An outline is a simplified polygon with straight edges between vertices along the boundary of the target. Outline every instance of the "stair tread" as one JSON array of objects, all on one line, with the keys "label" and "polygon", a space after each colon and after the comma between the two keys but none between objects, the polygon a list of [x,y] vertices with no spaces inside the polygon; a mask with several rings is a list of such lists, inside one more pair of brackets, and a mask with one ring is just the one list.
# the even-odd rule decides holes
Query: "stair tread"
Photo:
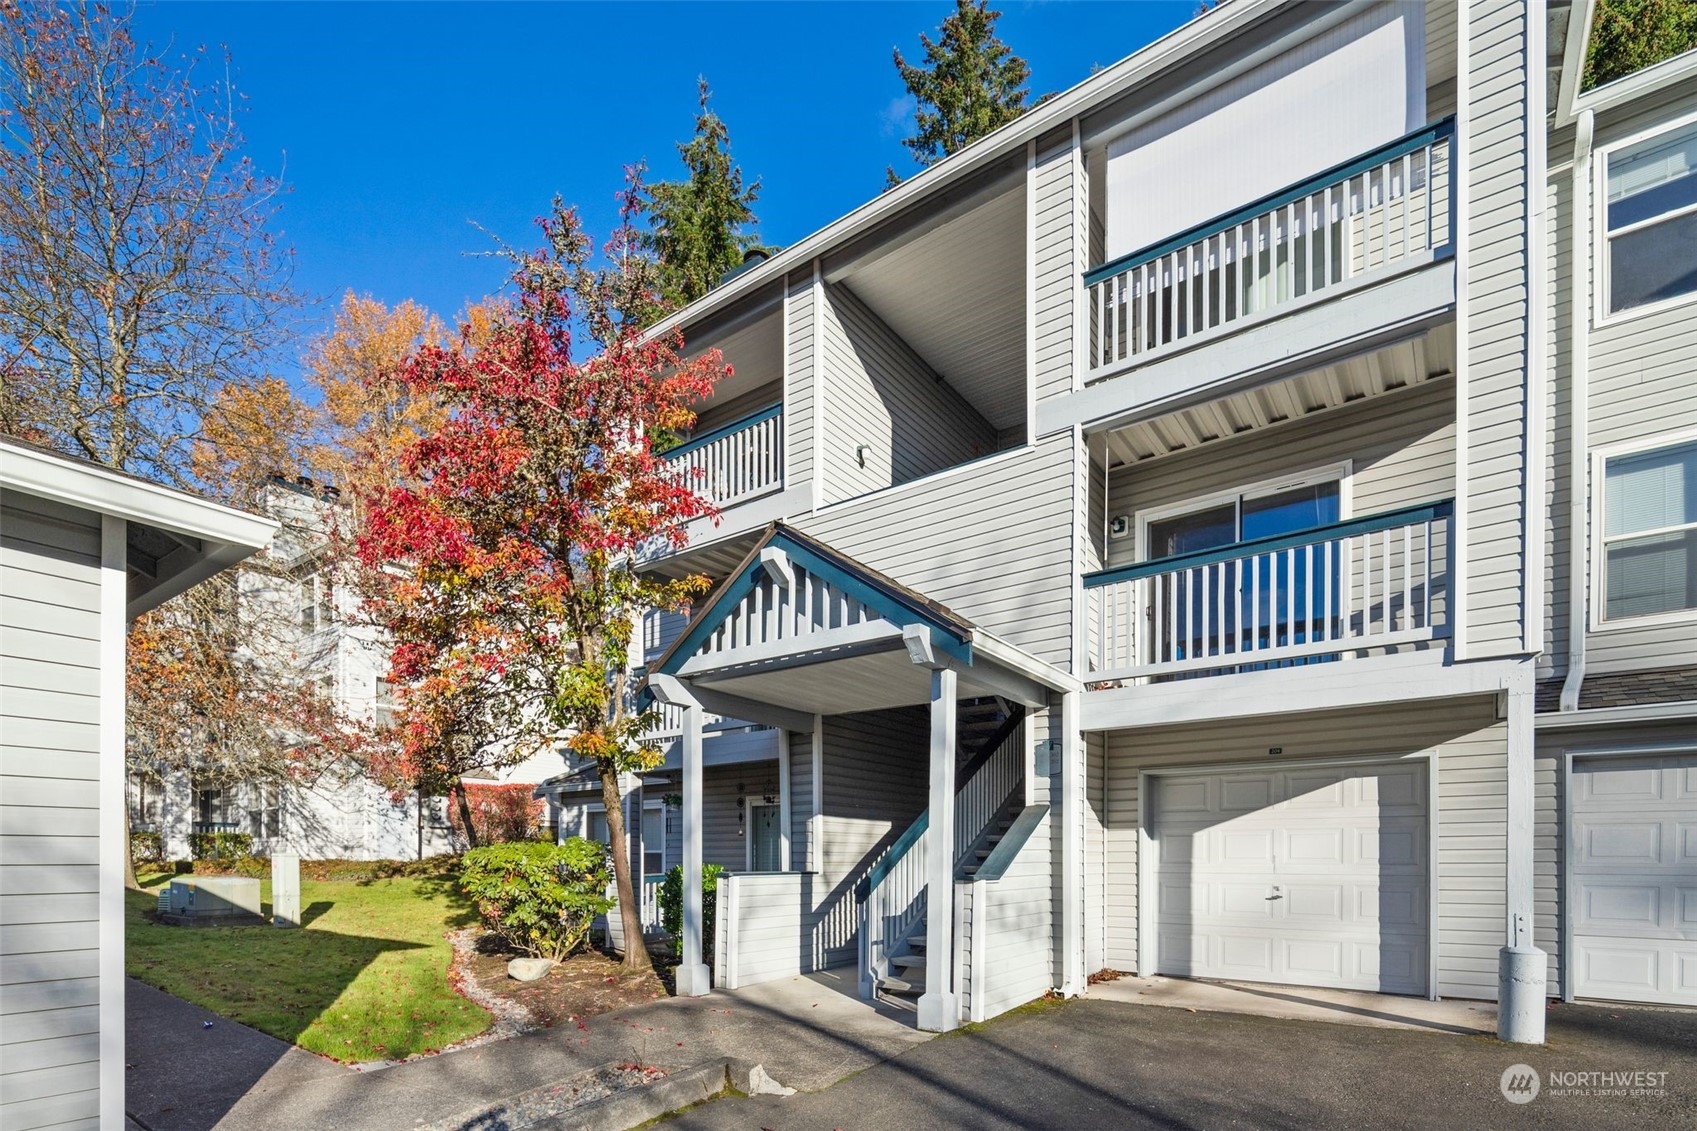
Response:
[{"label": "stair tread", "polygon": [[877,980],[877,987],[888,992],[903,994],[912,994],[922,992],[922,987],[901,978],[892,976],[886,976]]},{"label": "stair tread", "polygon": [[901,967],[905,969],[923,969],[926,965],[926,956],[922,954],[903,954],[890,957],[890,961],[892,965]]}]

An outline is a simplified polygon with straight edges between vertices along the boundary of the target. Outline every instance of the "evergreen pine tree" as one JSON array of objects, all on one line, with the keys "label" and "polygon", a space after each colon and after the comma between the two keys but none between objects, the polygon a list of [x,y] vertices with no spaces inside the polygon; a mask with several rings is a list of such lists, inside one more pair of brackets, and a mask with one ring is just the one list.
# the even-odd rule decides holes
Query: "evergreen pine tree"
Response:
[{"label": "evergreen pine tree", "polygon": [[710,91],[705,79],[700,80],[698,112],[693,139],[677,146],[688,174],[682,181],[654,183],[649,190],[648,209],[653,230],[645,241],[659,262],[662,297],[671,308],[695,300],[718,283],[723,274],[742,263],[744,252],[759,243],[752,230],[758,222],[752,209],[761,187],[758,179],[745,186],[743,173],[730,156],[728,130],[723,120],[709,108]]},{"label": "evergreen pine tree", "polygon": [[[916,99],[915,134],[902,141],[921,165],[928,167],[1024,113],[1027,108],[1029,66],[995,35],[995,23],[1002,13],[987,9],[988,0],[956,0],[956,11],[942,22],[937,40],[920,34],[925,56],[921,65],[909,64],[899,49],[893,50],[894,63],[908,92]],[[899,180],[893,170],[888,171],[892,184]]]}]

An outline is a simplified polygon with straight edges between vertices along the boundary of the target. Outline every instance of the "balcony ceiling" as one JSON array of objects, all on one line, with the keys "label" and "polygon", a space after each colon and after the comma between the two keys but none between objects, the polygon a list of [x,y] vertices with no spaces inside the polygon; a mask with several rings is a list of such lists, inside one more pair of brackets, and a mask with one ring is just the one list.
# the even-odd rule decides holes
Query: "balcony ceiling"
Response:
[{"label": "balcony ceiling", "polygon": [[1135,464],[1293,420],[1303,418],[1454,374],[1455,336],[1453,323],[1444,323],[1416,337],[1369,354],[1133,424],[1106,434],[1110,467]]},{"label": "balcony ceiling", "polygon": [[703,349],[714,347],[720,349],[726,363],[732,367],[733,375],[720,382],[712,398],[718,404],[773,382],[781,382],[783,377],[782,341],[783,337],[782,308],[779,304],[758,319],[718,338],[704,338],[686,343],[686,351],[697,356]]},{"label": "balcony ceiling", "polygon": [[1026,413],[1025,346],[1025,190],[1023,182],[853,270],[845,279],[850,288],[998,430],[1024,424]]}]

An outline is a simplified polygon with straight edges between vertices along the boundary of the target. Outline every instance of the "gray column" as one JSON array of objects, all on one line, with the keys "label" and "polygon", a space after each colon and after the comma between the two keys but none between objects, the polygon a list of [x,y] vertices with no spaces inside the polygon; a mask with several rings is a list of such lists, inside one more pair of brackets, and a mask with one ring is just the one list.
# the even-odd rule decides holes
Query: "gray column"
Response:
[{"label": "gray column", "polygon": [[927,836],[926,991],[917,1003],[919,1028],[937,1032],[951,1030],[959,1025],[959,1005],[953,989],[954,865],[953,859],[956,740],[956,672],[946,668],[931,672],[929,811]]},{"label": "gray column", "polygon": [[702,914],[702,709],[698,703],[684,703],[683,717],[681,782],[683,834],[682,891],[682,946],[681,963],[676,972],[676,988],[679,996],[703,996],[711,990],[710,972],[703,960]]}]

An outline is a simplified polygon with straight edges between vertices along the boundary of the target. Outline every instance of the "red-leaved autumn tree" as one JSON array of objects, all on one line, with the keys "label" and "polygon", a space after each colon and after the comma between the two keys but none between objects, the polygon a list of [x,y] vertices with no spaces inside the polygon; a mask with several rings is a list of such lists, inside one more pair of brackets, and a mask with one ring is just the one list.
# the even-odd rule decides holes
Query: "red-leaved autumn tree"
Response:
[{"label": "red-leaved autumn tree", "polygon": [[[648,608],[678,609],[705,588],[705,579],[663,580],[642,574],[636,560],[646,548],[684,545],[686,525],[713,510],[653,449],[649,437],[687,429],[695,418],[690,406],[708,394],[726,369],[716,353],[685,361],[680,336],[643,334],[654,300],[646,277],[632,269],[637,243],[630,212],[605,250],[612,269],[595,272],[577,216],[556,201],[552,216],[541,223],[548,247],[519,259],[514,278],[520,300],[477,344],[423,345],[391,379],[441,397],[449,415],[404,454],[405,483],[370,500],[358,548],[372,575],[386,580],[372,602],[394,643],[392,677],[401,689],[400,782],[431,782],[492,745],[529,751],[562,742],[598,766],[626,939],[643,937],[618,792],[620,775],[654,768],[661,755],[640,739],[655,719],[635,707],[631,649],[636,621]],[[629,946],[626,967],[649,965],[644,947]],[[573,325],[586,329],[585,355],[574,353]]]}]

